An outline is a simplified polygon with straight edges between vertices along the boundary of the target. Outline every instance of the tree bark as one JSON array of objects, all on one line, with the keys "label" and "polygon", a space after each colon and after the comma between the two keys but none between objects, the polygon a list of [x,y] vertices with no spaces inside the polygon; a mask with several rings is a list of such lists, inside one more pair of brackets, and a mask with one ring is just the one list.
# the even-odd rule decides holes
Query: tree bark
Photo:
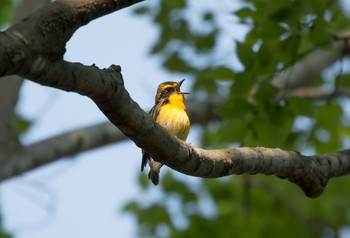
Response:
[{"label": "tree bark", "polygon": [[[21,87],[23,80],[22,78],[15,75],[12,75],[5,77],[0,80],[0,100],[1,104],[0,111],[0,117],[1,121],[0,126],[1,137],[0,138],[0,165],[15,151],[23,149],[18,138],[18,134],[16,130],[15,121],[16,121],[15,108],[18,99],[20,87]],[[24,18],[50,2],[49,0],[28,0],[22,2],[17,9],[14,21],[16,23],[18,23]]]}]

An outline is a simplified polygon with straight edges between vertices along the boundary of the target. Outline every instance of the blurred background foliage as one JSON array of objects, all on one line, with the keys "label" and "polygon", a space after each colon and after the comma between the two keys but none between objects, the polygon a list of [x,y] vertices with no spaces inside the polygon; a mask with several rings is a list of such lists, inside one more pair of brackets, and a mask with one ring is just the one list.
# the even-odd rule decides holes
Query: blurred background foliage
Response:
[{"label": "blurred background foliage", "polygon": [[[349,99],[342,97],[319,97],[315,98],[292,96],[287,96],[288,86],[283,90],[272,85],[271,79],[317,48],[330,50],[334,34],[345,29],[349,21],[349,12],[346,12],[346,1],[318,0],[305,1],[301,0],[241,0],[238,9],[231,4],[224,5],[232,8],[221,12],[213,11],[208,7],[201,11],[194,11],[194,1],[184,0],[158,0],[136,7],[135,14],[149,20],[159,28],[159,37],[150,50],[150,57],[158,57],[164,68],[171,73],[184,74],[193,81],[192,98],[213,97],[218,94],[227,95],[227,100],[216,112],[223,119],[201,126],[201,147],[212,148],[239,146],[257,146],[276,147],[288,150],[296,150],[306,154],[333,152],[349,146]],[[146,196],[137,198],[124,206],[125,211],[135,217],[138,223],[140,237],[281,237],[339,237],[350,232],[349,176],[332,180],[323,195],[316,199],[308,199],[294,184],[272,177],[260,175],[242,175],[219,179],[185,180],[184,176],[176,176],[174,172],[162,170],[160,186],[155,188],[147,181],[145,173],[140,175],[140,188]],[[350,86],[349,75],[344,64],[346,58],[306,86],[331,92]],[[246,33],[242,40],[231,39],[236,42],[232,48],[220,47],[220,39],[225,32],[234,32],[237,25],[246,27]],[[219,19],[224,14],[228,14],[227,18],[233,25],[227,29],[223,29]],[[212,4],[223,4],[228,1],[217,1]],[[156,193],[156,198],[145,201],[145,197],[154,197]],[[233,62],[234,57],[238,57],[239,64]]]},{"label": "blurred background foliage", "polygon": [[8,25],[12,22],[14,14],[14,4],[12,0],[1,0],[0,3],[0,28],[2,28]]}]

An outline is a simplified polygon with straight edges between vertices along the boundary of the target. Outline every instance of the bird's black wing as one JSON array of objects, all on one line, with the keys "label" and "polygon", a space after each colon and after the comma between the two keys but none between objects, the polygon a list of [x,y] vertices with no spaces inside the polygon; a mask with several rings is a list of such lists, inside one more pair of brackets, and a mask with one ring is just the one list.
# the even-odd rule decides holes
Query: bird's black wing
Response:
[{"label": "bird's black wing", "polygon": [[[159,101],[150,111],[149,113],[154,120],[156,120],[159,114],[161,106],[162,106],[163,102],[161,101]],[[142,150],[142,155],[141,172],[145,168],[149,160],[151,159],[148,153],[144,150]]]}]

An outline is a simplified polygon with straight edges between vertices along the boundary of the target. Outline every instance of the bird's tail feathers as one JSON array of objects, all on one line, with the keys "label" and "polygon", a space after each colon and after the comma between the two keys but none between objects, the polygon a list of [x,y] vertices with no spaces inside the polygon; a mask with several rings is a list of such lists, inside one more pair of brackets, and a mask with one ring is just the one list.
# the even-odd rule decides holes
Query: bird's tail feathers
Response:
[{"label": "bird's tail feathers", "polygon": [[150,158],[150,164],[149,162],[150,168],[150,173],[149,171],[148,177],[152,182],[154,185],[158,185],[159,183],[159,177],[160,169],[162,166],[162,164],[153,160],[154,159]]},{"label": "bird's tail feathers", "polygon": [[154,185],[158,185],[159,183],[159,171],[155,171],[151,170],[150,171],[148,175],[148,178],[151,180]]}]

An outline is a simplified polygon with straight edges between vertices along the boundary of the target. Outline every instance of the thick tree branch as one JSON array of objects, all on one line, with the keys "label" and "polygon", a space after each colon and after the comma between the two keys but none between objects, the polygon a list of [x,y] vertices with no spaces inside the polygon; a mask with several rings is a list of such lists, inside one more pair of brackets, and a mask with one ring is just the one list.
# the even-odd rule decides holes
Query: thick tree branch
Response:
[{"label": "thick tree branch", "polygon": [[234,174],[239,174],[246,173],[251,174],[262,173],[268,175],[274,175],[278,177],[287,179],[292,182],[297,184],[304,192],[308,197],[317,197],[322,193],[330,178],[344,175],[350,173],[350,150],[346,150],[335,153],[327,154],[316,156],[304,156],[296,152],[289,152],[278,149],[273,149],[260,147],[252,148],[247,148],[227,149],[207,151],[192,147],[188,156],[183,155],[190,160],[183,159],[182,162],[186,164],[192,175],[196,176],[197,171],[200,171],[202,177],[216,177]]},{"label": "thick tree branch", "polygon": [[115,126],[110,123],[104,123],[81,129],[80,129],[57,136],[26,146],[22,150],[15,153],[6,162],[1,165],[0,174],[0,181],[23,173],[64,157],[71,156],[83,151],[112,143],[113,142],[125,139],[126,137],[115,128]]},{"label": "thick tree branch", "polygon": [[[110,123],[102,123],[97,125],[81,128],[29,145],[25,146],[24,151],[26,155],[24,160],[22,151],[18,154],[14,153],[8,159],[12,159],[11,163],[5,164],[0,171],[0,180],[2,180],[31,170],[46,164],[68,156],[73,156],[79,153],[102,146],[122,141],[129,138],[124,136],[121,131],[116,128]],[[216,95],[205,100],[190,100],[187,104],[187,111],[191,119],[192,125],[199,124],[205,124],[213,120],[219,119],[213,111],[225,101],[226,97]],[[325,99],[333,97],[346,96],[350,96],[350,90],[346,89],[339,89],[335,92],[325,92],[320,89],[310,88],[298,88],[288,92],[288,96],[294,96],[312,99]]]},{"label": "thick tree branch", "polygon": [[9,76],[0,80],[0,100],[1,104],[0,111],[0,129],[1,133],[0,140],[0,161],[5,160],[9,153],[16,150],[20,145],[18,138],[17,132],[15,126],[15,106],[17,102],[19,89],[22,83],[22,79],[17,76]]},{"label": "thick tree branch", "polygon": [[[123,82],[117,66],[113,66],[108,70],[101,71],[94,67],[89,67],[78,65],[69,65],[76,71],[89,71],[89,74],[80,74],[84,80],[79,81],[75,79],[74,74],[69,74],[71,80],[67,80],[67,75],[57,73],[60,71],[55,71],[56,77],[55,87],[66,90],[71,90],[88,96],[93,99],[104,114],[127,136],[139,146],[145,149],[157,160],[181,172],[194,176],[213,178],[234,174],[247,173],[251,174],[260,173],[286,178],[301,187],[307,196],[314,197],[319,196],[323,191],[329,179],[335,176],[340,176],[348,173],[350,168],[350,151],[345,151],[334,154],[307,157],[295,152],[288,152],[277,149],[259,148],[247,148],[212,150],[207,151],[202,149],[193,147],[170,135],[162,128],[132,100],[123,86]],[[48,85],[52,84],[40,78],[33,81]],[[88,85],[94,85],[93,89],[87,91]],[[99,78],[99,81],[93,80]]]},{"label": "thick tree branch", "polygon": [[[72,156],[82,152],[113,143],[128,139],[126,136],[111,123],[102,123],[96,125],[78,129],[41,141],[25,146],[22,151],[9,155],[7,162],[2,164],[0,171],[0,181],[29,171],[38,167],[68,156]],[[213,109],[218,107],[222,101],[219,96],[212,100],[190,101],[187,105],[189,114],[191,118],[192,124],[202,124],[219,118],[213,113]]]},{"label": "thick tree branch", "polygon": [[[18,139],[18,135],[15,126],[15,107],[17,103],[19,91],[23,81],[23,79],[17,76],[6,76],[0,80],[0,100],[1,104],[0,111],[0,130],[1,134],[0,139],[0,162],[4,161],[9,158],[14,151],[18,151],[21,147]],[[49,0],[28,0],[22,2],[17,9],[14,21],[16,23],[21,21],[25,17],[50,2]]]},{"label": "thick tree branch", "polygon": [[65,0],[60,0],[52,3],[32,15],[20,24],[16,24],[0,35],[0,56],[0,75],[5,75],[14,74],[25,75],[28,73],[37,77],[34,73],[39,73],[43,67],[50,67],[51,63],[57,60],[62,60],[66,43],[77,29],[82,26],[99,17],[129,6],[143,0],[81,0],[77,1]]},{"label": "thick tree branch", "polygon": [[[19,154],[14,153],[7,158],[12,160],[12,162],[3,166],[0,172],[0,180],[2,180],[31,170],[46,164],[68,156],[73,156],[79,153],[102,146],[122,141],[128,139],[122,132],[109,123],[102,123],[97,125],[81,128],[29,145],[25,146],[24,150],[26,153],[25,160]],[[199,124],[205,124],[213,120],[219,119],[213,111],[225,101],[226,97],[216,95],[205,100],[190,100],[187,104],[187,111],[191,119],[192,125]],[[317,88],[297,88],[289,91],[287,96],[294,96],[311,99],[325,99],[335,97],[350,96],[350,89],[341,88],[334,92],[326,92]],[[41,153],[35,152],[41,149]]]},{"label": "thick tree branch", "polygon": [[[23,158],[15,154],[9,157],[15,161],[0,170],[0,180],[4,179],[29,171],[38,167],[57,160],[67,156],[71,156],[76,154],[102,146],[122,141],[128,139],[128,137],[124,136],[121,131],[111,124],[106,122],[96,125],[78,129],[26,146],[24,150],[27,154],[26,159],[31,162],[24,163],[28,166],[22,165],[23,161]],[[187,104],[187,111],[191,119],[191,124],[205,124],[211,121],[219,119],[213,111],[223,103],[226,99],[226,97],[216,95],[203,100],[190,100]],[[341,88],[334,92],[326,92],[317,88],[296,88],[288,92],[287,96],[294,96],[311,99],[324,99],[343,96],[350,97],[350,90],[345,88]],[[32,157],[32,151],[36,151],[40,148],[43,149],[41,153],[34,153]],[[61,142],[69,142],[70,143],[63,143]]]},{"label": "thick tree branch", "polygon": [[[16,74],[26,77],[35,82],[67,91],[73,91],[91,98],[110,121],[139,146],[147,150],[154,159],[188,175],[210,178],[215,178],[229,175],[246,173],[251,174],[261,173],[287,179],[301,187],[308,197],[317,197],[322,193],[329,179],[333,177],[348,174],[350,169],[350,150],[317,156],[304,156],[296,152],[289,152],[278,149],[260,148],[244,148],[213,150],[205,150],[194,147],[170,135],[161,127],[131,99],[124,86],[120,67],[113,65],[108,69],[101,70],[94,66],[90,67],[66,62],[61,59],[65,43],[78,27],[99,16],[107,14],[121,6],[115,3],[122,2],[124,7],[133,1],[104,1],[80,0],[70,4],[66,1],[57,1],[20,24],[16,25],[0,36],[0,75]],[[33,36],[42,34],[36,38],[37,42],[32,42]],[[32,147],[30,153],[35,154],[36,148]],[[55,45],[54,49],[48,49],[48,45]],[[33,47],[28,42],[34,43]],[[91,5],[92,1],[96,5]]]}]

